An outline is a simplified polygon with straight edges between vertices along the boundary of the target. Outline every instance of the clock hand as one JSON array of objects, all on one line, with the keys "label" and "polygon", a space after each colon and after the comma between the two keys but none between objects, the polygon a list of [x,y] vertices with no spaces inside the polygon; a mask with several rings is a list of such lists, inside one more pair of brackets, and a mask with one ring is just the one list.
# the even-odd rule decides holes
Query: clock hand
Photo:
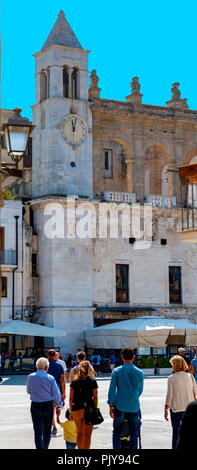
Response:
[{"label": "clock hand", "polygon": [[73,118],[72,121],[72,128],[73,132],[75,132],[76,124],[76,118]]}]

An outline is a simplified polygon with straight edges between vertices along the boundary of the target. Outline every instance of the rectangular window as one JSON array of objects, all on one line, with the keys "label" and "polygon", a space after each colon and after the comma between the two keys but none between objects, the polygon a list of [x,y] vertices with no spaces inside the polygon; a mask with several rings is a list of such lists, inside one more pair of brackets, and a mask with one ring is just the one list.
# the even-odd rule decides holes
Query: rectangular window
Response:
[{"label": "rectangular window", "polygon": [[181,267],[174,266],[170,266],[169,269],[169,303],[173,304],[173,303],[177,304],[182,303],[181,281]]},{"label": "rectangular window", "polygon": [[121,303],[125,303],[129,302],[129,289],[128,284],[129,266],[127,265],[117,264],[116,267],[116,302]]},{"label": "rectangular window", "polygon": [[1,297],[7,297],[7,277],[1,277]]},{"label": "rectangular window", "polygon": [[107,178],[112,178],[113,176],[112,172],[113,168],[112,163],[112,150],[108,149],[107,149],[105,150],[104,151],[104,177]]},{"label": "rectangular window", "polygon": [[37,277],[37,253],[32,253],[32,277]]}]

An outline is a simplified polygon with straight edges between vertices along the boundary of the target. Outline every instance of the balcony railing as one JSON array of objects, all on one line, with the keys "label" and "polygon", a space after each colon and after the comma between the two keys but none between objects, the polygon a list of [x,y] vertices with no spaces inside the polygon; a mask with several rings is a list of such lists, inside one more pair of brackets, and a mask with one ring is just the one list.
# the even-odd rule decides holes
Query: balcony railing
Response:
[{"label": "balcony railing", "polygon": [[172,196],[151,195],[150,195],[146,196],[146,202],[152,204],[153,208],[170,208],[176,207],[176,197]]},{"label": "balcony railing", "polygon": [[104,193],[104,199],[105,201],[130,203],[135,203],[136,201],[136,197],[135,193],[125,192],[107,191],[105,192]]},{"label": "balcony railing", "polygon": [[16,251],[14,250],[3,250],[5,251],[0,251],[0,265],[11,265],[15,266],[16,264]]}]

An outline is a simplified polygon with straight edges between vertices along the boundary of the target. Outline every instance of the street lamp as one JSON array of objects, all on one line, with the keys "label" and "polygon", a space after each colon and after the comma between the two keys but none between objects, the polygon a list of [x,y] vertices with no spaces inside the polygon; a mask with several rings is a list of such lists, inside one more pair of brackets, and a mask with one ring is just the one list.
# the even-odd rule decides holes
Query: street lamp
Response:
[{"label": "street lamp", "polygon": [[16,107],[13,111],[14,115],[8,119],[8,121],[2,125],[1,129],[5,134],[6,142],[8,153],[16,164],[16,168],[18,168],[18,164],[24,155],[26,151],[27,147],[28,139],[32,130],[36,126],[33,126],[27,118],[23,118],[20,114],[22,109]]}]

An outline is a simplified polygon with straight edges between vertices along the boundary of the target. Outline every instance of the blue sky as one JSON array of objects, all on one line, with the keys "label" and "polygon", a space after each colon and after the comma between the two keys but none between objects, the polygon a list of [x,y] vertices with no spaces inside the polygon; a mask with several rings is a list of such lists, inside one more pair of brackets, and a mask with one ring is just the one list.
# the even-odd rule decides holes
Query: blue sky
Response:
[{"label": "blue sky", "polygon": [[62,8],[67,19],[83,47],[90,50],[89,59],[89,70],[96,69],[100,80],[98,85],[102,88],[101,97],[109,99],[125,100],[125,96],[130,95],[130,83],[133,76],[139,76],[143,98],[143,103],[165,106],[166,101],[171,100],[171,85],[176,81],[180,82],[181,98],[187,98],[190,109],[197,109],[196,77],[197,51],[196,23],[197,9],[197,1],[182,2],[165,0],[165,2],[143,0],[139,2],[131,0],[116,1],[112,0],[98,0],[94,2],[77,0],[70,2],[63,0],[36,0],[32,2],[11,0],[1,0],[1,107],[11,109],[17,106],[23,109],[22,115],[32,118],[31,106],[35,103],[35,59],[32,55],[41,49],[55,22],[59,12]]}]

